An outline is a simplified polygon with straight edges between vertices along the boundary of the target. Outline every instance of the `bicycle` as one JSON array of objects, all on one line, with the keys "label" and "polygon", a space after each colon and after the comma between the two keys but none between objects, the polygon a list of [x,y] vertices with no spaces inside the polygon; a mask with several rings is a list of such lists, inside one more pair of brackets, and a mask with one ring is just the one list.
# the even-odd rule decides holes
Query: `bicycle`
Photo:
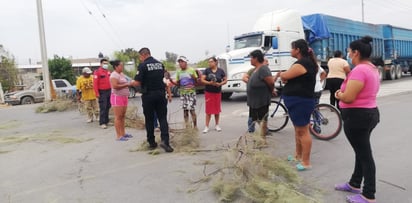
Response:
[{"label": "bicycle", "polygon": [[[330,104],[321,103],[316,105],[315,104],[315,108],[311,115],[310,122],[310,133],[316,138],[322,140],[330,140],[338,136],[342,128],[342,121],[341,116],[339,110]],[[268,126],[268,130],[272,132],[276,132],[281,130],[289,123],[289,118],[288,111],[286,107],[282,102],[282,94],[277,102],[275,99],[270,102],[275,105],[269,105]]]}]

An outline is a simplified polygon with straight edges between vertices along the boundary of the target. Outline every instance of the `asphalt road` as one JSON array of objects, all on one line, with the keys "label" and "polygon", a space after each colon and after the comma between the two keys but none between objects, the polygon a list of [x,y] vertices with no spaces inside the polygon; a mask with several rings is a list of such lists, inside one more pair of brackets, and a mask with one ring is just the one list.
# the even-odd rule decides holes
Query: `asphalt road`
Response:
[{"label": "asphalt road", "polygon": [[[96,122],[89,124],[85,123],[85,116],[76,111],[37,114],[33,111],[37,105],[5,107],[0,108],[0,202],[218,202],[210,187],[203,186],[193,194],[186,191],[194,186],[189,181],[199,179],[203,173],[203,166],[199,162],[218,159],[223,155],[219,152],[213,152],[190,154],[182,153],[162,154],[155,156],[149,155],[145,152],[132,152],[145,138],[145,132],[141,130],[127,129],[136,137],[126,142],[115,141],[114,128],[110,127],[105,130],[99,128]],[[372,142],[377,168],[377,202],[394,203],[412,202],[412,176],[410,172],[412,165],[409,154],[412,129],[410,125],[412,110],[410,106],[412,99],[412,78],[408,77],[398,81],[384,81],[381,87],[378,102],[381,113],[381,122],[373,132]],[[353,167],[354,155],[343,133],[331,141],[313,140],[312,161],[313,169],[300,173],[304,180],[320,190],[322,195],[320,202],[344,202],[346,193],[333,191],[333,185],[348,180]],[[200,149],[214,149],[219,146],[231,145],[246,131],[247,111],[244,94],[235,94],[231,100],[222,102],[221,132],[212,131],[205,135],[200,135]],[[285,129],[268,137],[269,147],[267,151],[275,156],[285,157],[294,151],[293,129],[290,123]],[[182,120],[182,112],[179,108],[179,101],[177,97],[169,105],[169,121],[172,127],[180,124]],[[202,131],[204,124],[204,103],[203,95],[198,95],[198,107],[199,127]],[[130,105],[139,107],[138,114],[141,114],[140,98],[131,99]],[[49,136],[75,139],[73,140],[51,140]],[[327,102],[328,92],[321,97],[323,102]]]}]

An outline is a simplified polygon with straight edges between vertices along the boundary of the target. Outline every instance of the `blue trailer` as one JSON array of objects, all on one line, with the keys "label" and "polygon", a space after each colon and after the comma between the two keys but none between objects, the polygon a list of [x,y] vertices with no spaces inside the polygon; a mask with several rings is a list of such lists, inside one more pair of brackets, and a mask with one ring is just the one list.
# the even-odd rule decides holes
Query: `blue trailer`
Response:
[{"label": "blue trailer", "polygon": [[412,30],[408,29],[395,27],[390,25],[372,24],[321,14],[311,14],[313,15],[302,16],[302,21],[306,39],[316,54],[317,58],[321,60],[323,66],[326,68],[327,61],[332,57],[335,50],[339,50],[346,55],[349,43],[362,37],[368,35],[373,38],[372,47],[373,45],[372,61],[380,70],[381,79],[397,79],[401,77],[403,73],[412,72]]}]

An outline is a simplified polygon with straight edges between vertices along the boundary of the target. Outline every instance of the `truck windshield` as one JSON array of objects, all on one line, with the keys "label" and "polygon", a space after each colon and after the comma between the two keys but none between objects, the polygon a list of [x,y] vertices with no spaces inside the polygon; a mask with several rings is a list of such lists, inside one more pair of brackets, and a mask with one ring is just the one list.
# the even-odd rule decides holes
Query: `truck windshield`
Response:
[{"label": "truck windshield", "polygon": [[250,47],[261,47],[262,43],[262,35],[252,35],[250,36],[240,37],[235,39],[234,49],[238,49]]}]

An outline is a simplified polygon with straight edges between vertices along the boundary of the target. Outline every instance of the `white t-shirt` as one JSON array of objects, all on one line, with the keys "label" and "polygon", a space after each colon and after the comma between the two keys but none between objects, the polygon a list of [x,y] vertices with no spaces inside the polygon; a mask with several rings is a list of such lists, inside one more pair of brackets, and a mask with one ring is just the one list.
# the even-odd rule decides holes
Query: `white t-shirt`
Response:
[{"label": "white t-shirt", "polygon": [[323,85],[324,81],[321,81],[320,75],[324,72],[325,72],[323,68],[319,66],[318,67],[318,71],[316,75],[316,81],[315,85],[314,92],[319,92],[323,90]]}]

